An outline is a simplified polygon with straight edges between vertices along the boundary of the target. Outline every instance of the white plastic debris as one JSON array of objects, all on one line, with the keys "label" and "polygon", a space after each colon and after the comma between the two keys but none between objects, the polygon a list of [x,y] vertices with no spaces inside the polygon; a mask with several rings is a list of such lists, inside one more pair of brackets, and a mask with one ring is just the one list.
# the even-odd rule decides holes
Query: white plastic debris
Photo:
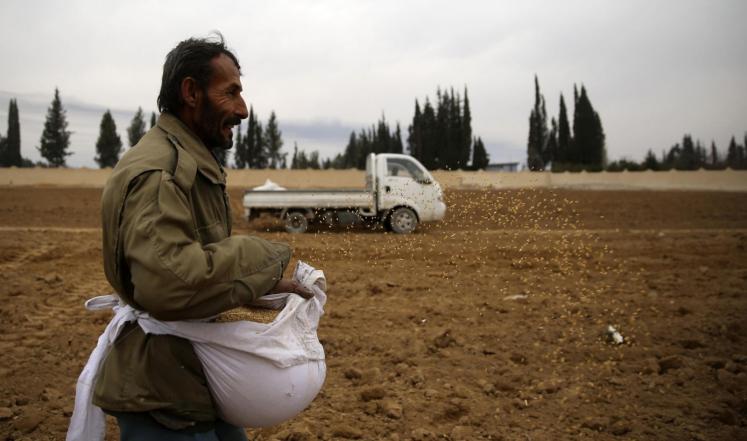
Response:
[{"label": "white plastic debris", "polygon": [[624,340],[623,336],[616,330],[616,328],[611,325],[608,325],[606,333],[608,341],[615,344],[621,344],[625,341]]},{"label": "white plastic debris", "polygon": [[528,298],[528,296],[523,294],[514,294],[516,295],[512,295],[506,296],[502,299],[504,300],[523,300]]}]

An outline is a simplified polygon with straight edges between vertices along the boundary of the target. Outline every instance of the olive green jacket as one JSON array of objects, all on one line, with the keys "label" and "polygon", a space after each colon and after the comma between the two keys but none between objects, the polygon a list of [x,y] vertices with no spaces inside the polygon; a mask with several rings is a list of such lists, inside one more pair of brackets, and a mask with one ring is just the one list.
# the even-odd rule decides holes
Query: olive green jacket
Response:
[{"label": "olive green jacket", "polygon": [[[230,206],[225,188],[225,173],[204,144],[176,117],[164,112],[156,125],[119,161],[105,187],[102,198],[103,253],[105,276],[124,302],[161,320],[178,320],[206,318],[247,303],[269,291],[281,277],[290,257],[289,246],[248,236],[231,236]],[[177,337],[147,335],[133,322],[126,326],[112,347],[100,370],[94,392],[94,404],[110,412],[131,412],[148,411],[161,422],[172,428],[182,428],[215,421],[216,413],[201,365],[189,341]]]}]

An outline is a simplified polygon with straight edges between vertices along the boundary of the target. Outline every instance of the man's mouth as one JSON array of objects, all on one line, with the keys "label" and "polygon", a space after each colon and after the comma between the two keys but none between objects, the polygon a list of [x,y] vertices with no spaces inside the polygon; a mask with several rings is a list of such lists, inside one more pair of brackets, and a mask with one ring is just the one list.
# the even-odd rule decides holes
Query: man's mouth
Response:
[{"label": "man's mouth", "polygon": [[240,123],[240,121],[230,120],[225,123],[223,127],[226,132],[232,133],[232,131],[233,127],[239,125]]}]

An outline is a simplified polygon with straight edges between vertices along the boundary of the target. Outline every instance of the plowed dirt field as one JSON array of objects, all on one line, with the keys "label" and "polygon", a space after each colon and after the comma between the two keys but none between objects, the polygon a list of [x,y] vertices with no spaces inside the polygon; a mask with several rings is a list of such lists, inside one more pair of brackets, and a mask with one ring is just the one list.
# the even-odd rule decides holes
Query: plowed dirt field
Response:
[{"label": "plowed dirt field", "polygon": [[[233,189],[234,234],[254,234],[291,243],[295,257],[324,270],[329,282],[329,301],[318,332],[327,353],[328,377],[322,392],[304,413],[277,428],[247,431],[251,440],[320,440],[355,439],[422,440],[746,440],[747,433],[747,194],[696,192],[544,191],[447,191],[448,218],[405,237],[366,229],[315,229],[303,235],[289,235],[274,221],[263,219],[249,223],[241,219],[240,191]],[[84,311],[83,300],[110,291],[101,267],[99,188],[1,187],[0,198],[0,440],[63,440],[73,405],[75,380],[112,313]],[[625,338],[621,345],[608,341],[605,332],[610,324]],[[109,424],[108,439],[117,440],[116,424]]]}]

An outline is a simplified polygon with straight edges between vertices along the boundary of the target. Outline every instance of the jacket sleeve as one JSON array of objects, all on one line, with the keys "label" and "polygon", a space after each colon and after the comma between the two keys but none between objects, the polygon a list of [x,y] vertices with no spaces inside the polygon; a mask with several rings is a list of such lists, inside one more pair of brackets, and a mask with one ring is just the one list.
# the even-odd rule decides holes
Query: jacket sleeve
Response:
[{"label": "jacket sleeve", "polygon": [[150,172],[137,178],[131,187],[123,213],[120,231],[124,256],[128,266],[132,283],[134,306],[161,320],[178,320],[209,317],[244,304],[267,293],[280,279],[290,259],[290,248],[284,244],[267,241],[257,237],[237,235],[203,246],[196,237],[190,204],[187,197],[166,172]]}]

